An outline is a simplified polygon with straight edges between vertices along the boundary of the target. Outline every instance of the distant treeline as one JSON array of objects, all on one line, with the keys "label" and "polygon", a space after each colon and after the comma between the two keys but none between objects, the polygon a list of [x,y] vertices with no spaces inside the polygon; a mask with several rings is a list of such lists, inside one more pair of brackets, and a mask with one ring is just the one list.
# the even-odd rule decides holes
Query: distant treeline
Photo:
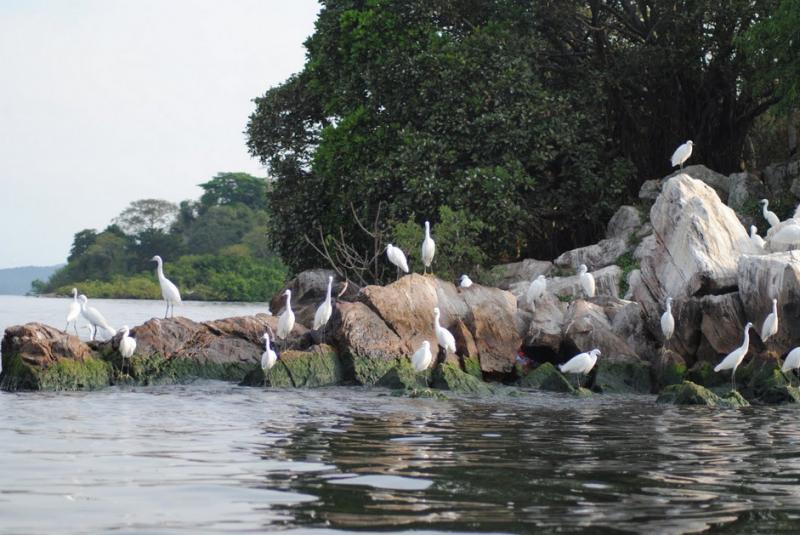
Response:
[{"label": "distant treeline", "polygon": [[160,290],[155,274],[155,263],[149,260],[156,254],[164,257],[166,274],[181,288],[184,299],[240,301],[267,301],[281,287],[287,275],[287,268],[268,246],[268,215],[266,201],[269,185],[266,180],[243,173],[221,173],[200,186],[205,191],[199,201],[182,201],[179,206],[163,200],[149,199],[134,201],[103,231],[88,229],[78,232],[75,236],[67,265],[60,269],[46,282],[36,281],[33,289],[39,293],[56,293],[68,295],[73,286],[93,297],[136,298],[160,298]]}]

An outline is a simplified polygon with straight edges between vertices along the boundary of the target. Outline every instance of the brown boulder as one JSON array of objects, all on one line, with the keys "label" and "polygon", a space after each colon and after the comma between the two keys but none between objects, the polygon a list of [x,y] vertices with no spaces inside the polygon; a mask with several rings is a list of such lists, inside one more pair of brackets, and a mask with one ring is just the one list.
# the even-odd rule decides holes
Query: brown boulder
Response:
[{"label": "brown boulder", "polygon": [[89,346],[74,336],[65,333],[53,327],[39,323],[28,323],[7,328],[0,347],[0,351],[4,356],[19,355],[25,363],[35,366],[44,367],[63,359],[82,361],[92,358],[93,354]]}]

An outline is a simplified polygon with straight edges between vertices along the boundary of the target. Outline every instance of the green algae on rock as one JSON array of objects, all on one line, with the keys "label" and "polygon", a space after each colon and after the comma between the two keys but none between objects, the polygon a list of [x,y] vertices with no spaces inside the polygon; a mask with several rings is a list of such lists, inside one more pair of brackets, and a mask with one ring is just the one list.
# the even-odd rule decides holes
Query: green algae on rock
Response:
[{"label": "green algae on rock", "polygon": [[685,381],[680,384],[668,386],[662,390],[657,399],[657,403],[666,403],[678,405],[697,405],[711,407],[734,408],[750,406],[749,404],[738,392],[734,391],[728,392],[725,396],[721,397],[704,387],[690,381]]},{"label": "green algae on rock", "polygon": [[571,385],[565,376],[554,367],[553,363],[545,362],[530,372],[519,381],[519,386],[524,387],[536,388],[542,390],[558,392],[572,393],[576,391],[575,387]]},{"label": "green algae on rock", "polygon": [[596,372],[594,382],[594,389],[604,393],[626,393],[649,394],[651,390],[650,366],[645,362],[638,360],[616,360],[600,359],[596,367]]},{"label": "green algae on rock", "polygon": [[43,366],[29,364],[20,354],[3,356],[3,373],[0,382],[0,389],[8,391],[30,390],[53,391],[97,390],[109,386],[111,379],[111,366],[102,360],[90,357],[83,360],[77,360],[62,358]]}]

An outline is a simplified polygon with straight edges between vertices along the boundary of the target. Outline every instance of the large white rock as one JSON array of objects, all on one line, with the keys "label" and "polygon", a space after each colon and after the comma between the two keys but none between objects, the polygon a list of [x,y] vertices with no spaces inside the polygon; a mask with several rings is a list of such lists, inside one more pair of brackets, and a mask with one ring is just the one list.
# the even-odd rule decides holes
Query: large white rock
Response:
[{"label": "large white rock", "polygon": [[[623,271],[619,266],[611,265],[592,272],[595,279],[596,287],[595,296],[605,295],[618,297],[619,291],[619,286]],[[584,296],[578,275],[564,277],[554,277],[548,280],[547,291],[552,293],[557,296],[579,298]]]},{"label": "large white rock", "polygon": [[629,250],[628,240],[620,238],[608,238],[591,245],[574,249],[566,252],[555,259],[554,263],[560,267],[569,267],[576,269],[582,264],[586,264],[590,271],[614,264],[618,257],[622,255]]}]

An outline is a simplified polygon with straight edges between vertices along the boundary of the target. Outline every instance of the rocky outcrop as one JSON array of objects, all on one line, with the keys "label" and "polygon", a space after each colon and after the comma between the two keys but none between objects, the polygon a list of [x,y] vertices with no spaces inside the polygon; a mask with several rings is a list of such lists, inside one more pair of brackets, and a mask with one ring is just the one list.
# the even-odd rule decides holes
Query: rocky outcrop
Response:
[{"label": "rocky outcrop", "polygon": [[[332,292],[334,299],[344,288],[344,282],[335,271],[326,269],[314,269],[301,272],[287,283],[282,290],[273,297],[270,304],[270,309],[276,317],[285,309],[285,300],[284,291],[289,288],[292,292],[292,308],[295,314],[296,322],[308,328],[313,327],[313,319],[317,308],[325,298],[329,275],[334,277]],[[356,284],[349,282],[345,293],[338,299],[345,302],[354,300],[360,289]]]},{"label": "rocky outcrop", "polygon": [[606,232],[606,239],[620,239],[627,242],[641,227],[643,223],[641,215],[638,209],[632,206],[623,205],[619,208],[609,221]]},{"label": "rocky outcrop", "polygon": [[[619,287],[622,275],[622,269],[618,266],[613,265],[591,272],[595,279],[596,287],[595,295],[599,297],[603,295],[617,297],[619,293]],[[584,296],[578,275],[564,277],[554,277],[548,280],[548,286],[547,291],[564,298],[581,298]]]},{"label": "rocky outcrop", "polygon": [[680,384],[671,385],[662,390],[657,399],[657,403],[664,403],[680,405],[700,405],[710,407],[737,408],[750,405],[738,392],[731,392],[722,397],[705,388],[690,381],[685,381]]},{"label": "rocky outcrop", "polygon": [[540,275],[547,275],[551,270],[553,266],[553,262],[531,259],[527,259],[519,262],[498,265],[493,267],[490,272],[490,277],[496,287],[505,290],[511,290],[512,286],[522,283],[528,284],[533,280]]},{"label": "rocky outcrop", "polygon": [[558,267],[568,267],[576,270],[581,264],[586,264],[590,271],[612,265],[619,257],[629,250],[628,240],[620,238],[611,238],[602,240],[598,243],[568,251],[559,256],[554,262]]}]

